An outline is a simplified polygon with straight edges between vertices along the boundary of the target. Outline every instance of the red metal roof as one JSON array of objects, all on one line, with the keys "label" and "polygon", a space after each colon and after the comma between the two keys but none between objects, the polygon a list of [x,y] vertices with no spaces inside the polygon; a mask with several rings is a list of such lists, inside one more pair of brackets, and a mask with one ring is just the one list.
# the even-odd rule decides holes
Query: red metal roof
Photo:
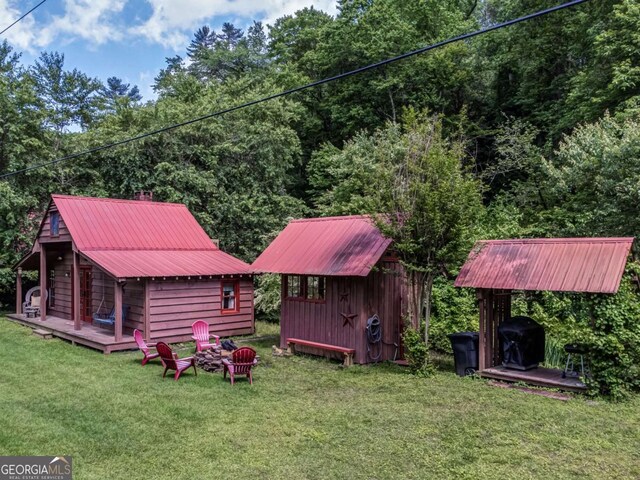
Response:
[{"label": "red metal roof", "polygon": [[602,293],[617,293],[630,249],[634,239],[630,238],[567,238],[545,239],[495,240],[477,242],[455,282],[456,287],[467,287],[540,291],[556,291]]},{"label": "red metal roof", "polygon": [[247,274],[251,273],[250,265],[220,250],[193,250],[189,251],[179,250],[170,251],[162,250],[90,250],[81,253],[86,257],[117,278],[148,277],[197,276],[235,274]]},{"label": "red metal roof", "polygon": [[252,266],[256,272],[265,272],[287,274],[337,276],[366,276],[384,253],[392,241],[384,237],[368,216],[345,216],[295,220],[290,223],[255,261]]},{"label": "red metal roof", "polygon": [[59,211],[78,249],[82,251],[91,250],[211,250],[216,248],[212,241],[186,207],[181,204],[58,195],[53,195],[52,199]]},{"label": "red metal roof", "polygon": [[69,231],[78,251],[116,278],[241,274],[250,273],[251,269],[248,264],[219,250],[186,207],[181,204],[56,195],[51,197]]}]

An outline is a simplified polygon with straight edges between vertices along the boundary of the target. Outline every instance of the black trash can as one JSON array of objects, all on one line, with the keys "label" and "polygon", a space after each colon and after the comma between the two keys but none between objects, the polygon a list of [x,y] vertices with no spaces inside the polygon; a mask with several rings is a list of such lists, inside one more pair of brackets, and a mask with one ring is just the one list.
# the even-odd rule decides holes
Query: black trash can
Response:
[{"label": "black trash can", "polygon": [[473,375],[478,368],[478,356],[479,332],[459,332],[449,335],[452,346],[454,357],[456,374],[460,376]]}]

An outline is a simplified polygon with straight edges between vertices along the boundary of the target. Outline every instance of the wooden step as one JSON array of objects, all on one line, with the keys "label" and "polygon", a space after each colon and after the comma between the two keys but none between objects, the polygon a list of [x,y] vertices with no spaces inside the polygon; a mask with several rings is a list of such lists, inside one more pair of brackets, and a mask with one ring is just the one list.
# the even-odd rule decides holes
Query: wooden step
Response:
[{"label": "wooden step", "polygon": [[34,329],[33,332],[35,335],[40,337],[44,339],[51,339],[53,336],[51,331],[43,329]]}]

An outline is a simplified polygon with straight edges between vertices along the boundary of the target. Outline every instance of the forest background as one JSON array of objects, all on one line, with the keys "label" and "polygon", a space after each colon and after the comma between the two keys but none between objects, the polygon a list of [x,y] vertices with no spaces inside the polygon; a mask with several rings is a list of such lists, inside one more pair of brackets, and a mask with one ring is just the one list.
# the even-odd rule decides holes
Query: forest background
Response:
[{"label": "forest background", "polygon": [[[5,310],[14,303],[15,274],[10,267],[29,249],[51,193],[128,198],[137,190],[153,191],[155,200],[185,203],[211,237],[220,239],[221,248],[251,263],[290,219],[306,216],[370,213],[372,190],[379,190],[381,168],[392,158],[405,156],[420,123],[434,125],[443,152],[455,152],[456,168],[475,183],[481,203],[468,226],[456,236],[456,247],[433,280],[431,347],[447,351],[447,332],[477,328],[477,314],[473,292],[454,289],[452,282],[474,240],[495,238],[601,236],[635,236],[640,228],[640,2],[633,0],[593,0],[582,5],[446,47],[349,78],[118,147],[0,180],[0,303]],[[0,43],[0,176],[101,144],[113,142],[388,58],[454,36],[555,5],[555,1],[475,0],[340,0],[335,17],[309,7],[264,26],[258,21],[244,31],[228,23],[216,32],[205,26],[196,31],[184,57],[170,57],[155,79],[156,100],[143,100],[137,88],[114,77],[104,83],[75,69],[66,69],[62,53],[44,51],[33,65],[26,66],[7,43]],[[616,380],[625,372],[623,391],[639,388],[640,321],[638,266],[631,261],[619,294],[613,298],[538,293],[519,297],[517,307],[540,321],[559,344],[580,338],[600,347]],[[259,278],[256,304],[258,316],[277,321],[279,294],[277,279],[267,276]],[[600,390],[615,394],[620,389],[611,382]]]}]

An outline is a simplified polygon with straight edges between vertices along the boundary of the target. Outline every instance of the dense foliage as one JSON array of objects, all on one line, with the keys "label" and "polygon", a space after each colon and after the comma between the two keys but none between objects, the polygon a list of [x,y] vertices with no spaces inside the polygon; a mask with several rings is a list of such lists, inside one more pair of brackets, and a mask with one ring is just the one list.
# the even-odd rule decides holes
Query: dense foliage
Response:
[{"label": "dense foliage", "polygon": [[[159,200],[185,202],[211,236],[220,239],[223,249],[251,262],[290,217],[370,212],[372,198],[389,213],[405,209],[389,195],[394,185],[426,186],[416,228],[390,232],[409,253],[435,237],[442,261],[430,263],[418,256],[404,262],[441,275],[433,280],[431,335],[434,348],[447,349],[446,333],[476,327],[473,293],[455,291],[450,282],[460,266],[466,246],[475,239],[492,237],[637,235],[639,229],[637,208],[640,198],[640,3],[636,0],[592,0],[586,4],[311,90],[44,169],[33,170],[0,182],[0,301],[4,307],[13,302],[12,264],[28,249],[51,192],[128,198],[137,189],[152,190]],[[245,30],[228,23],[216,31],[206,25],[196,31],[183,56],[171,57],[155,79],[156,100],[142,99],[138,88],[113,76],[104,82],[65,66],[63,54],[44,51],[33,65],[26,65],[6,42],[0,44],[0,175],[90,147],[124,138],[374,62],[461,33],[551,6],[555,1],[339,0],[337,16],[308,7],[266,26],[256,21]],[[637,355],[633,349],[638,291],[634,288],[632,267],[618,297],[584,298],[557,312],[552,305],[567,303],[566,295],[530,295],[527,306],[559,340],[581,339],[594,347],[593,376],[600,392],[615,396],[638,388]],[[425,142],[419,130],[437,126],[428,169],[395,169]],[[261,279],[257,306],[260,312],[277,312],[277,280]],[[429,181],[450,171],[462,176],[464,189],[428,194]],[[427,112],[412,121],[410,112]]]}]

